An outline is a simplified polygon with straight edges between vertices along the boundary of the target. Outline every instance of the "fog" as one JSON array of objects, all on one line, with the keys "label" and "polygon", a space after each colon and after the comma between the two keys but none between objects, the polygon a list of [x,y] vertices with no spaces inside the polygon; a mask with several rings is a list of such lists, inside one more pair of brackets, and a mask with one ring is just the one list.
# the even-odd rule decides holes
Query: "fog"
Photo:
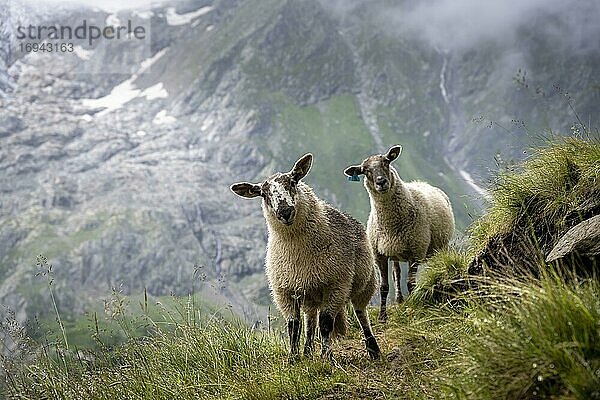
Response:
[{"label": "fog", "polygon": [[558,46],[565,46],[574,51],[600,51],[600,1],[592,0],[503,0],[499,1],[459,0],[401,1],[385,3],[354,0],[338,0],[328,1],[322,0],[321,4],[337,15],[344,16],[357,6],[371,8],[380,25],[387,33],[410,37],[425,41],[435,48],[450,51],[465,51],[481,45],[486,42],[493,42],[510,48],[518,44],[520,35],[528,28],[546,36]]},{"label": "fog", "polygon": [[[152,8],[152,6],[160,4],[160,2],[149,0],[129,0],[125,1],[121,0],[72,0],[68,1],[52,0],[24,0],[25,3],[36,5],[36,4],[49,5],[62,5],[70,3],[77,5],[77,4],[86,6],[99,8],[109,12],[115,12],[124,9],[140,9],[147,10]],[[18,0],[11,0],[16,1]]]}]

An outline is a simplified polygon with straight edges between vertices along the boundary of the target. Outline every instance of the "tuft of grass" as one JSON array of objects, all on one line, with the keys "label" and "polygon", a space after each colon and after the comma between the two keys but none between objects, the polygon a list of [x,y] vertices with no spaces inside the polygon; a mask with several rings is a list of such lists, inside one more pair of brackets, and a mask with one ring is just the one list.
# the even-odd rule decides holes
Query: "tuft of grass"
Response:
[{"label": "tuft of grass", "polygon": [[[600,140],[592,138],[585,139],[561,136],[544,147],[532,150],[531,158],[521,165],[500,174],[492,191],[492,202],[487,214],[476,221],[470,231],[471,243],[470,253],[474,256],[478,267],[485,265],[492,271],[516,275],[531,274],[538,276],[546,267],[544,259],[561,235],[581,221],[600,213]],[[584,263],[576,267],[581,275],[588,275],[593,267]],[[576,266],[565,264],[570,270]]]},{"label": "tuft of grass", "polygon": [[410,297],[410,301],[420,305],[444,302],[453,298],[468,287],[468,267],[470,260],[466,253],[456,250],[449,250],[438,252],[428,259],[413,292]]},{"label": "tuft of grass", "polygon": [[487,213],[475,223],[471,231],[472,244],[475,251],[483,249],[491,237],[498,234],[504,234],[514,230],[517,225],[549,223],[555,231],[563,231],[570,228],[568,216],[581,220],[582,214],[594,208],[600,208],[600,142],[595,139],[584,140],[571,137],[562,137],[554,140],[545,147],[533,149],[530,158],[520,166],[499,174],[496,184],[492,189],[492,203]]},{"label": "tuft of grass", "polygon": [[560,278],[546,276],[540,280],[522,281],[494,281],[485,289],[489,296],[485,301],[473,297],[468,312],[457,318],[456,322],[465,324],[469,333],[448,338],[447,343],[456,347],[452,357],[440,371],[442,386],[447,396],[462,398],[566,398],[589,399],[600,398],[600,303],[598,299],[600,284],[596,281],[587,281],[575,286],[566,283]]}]

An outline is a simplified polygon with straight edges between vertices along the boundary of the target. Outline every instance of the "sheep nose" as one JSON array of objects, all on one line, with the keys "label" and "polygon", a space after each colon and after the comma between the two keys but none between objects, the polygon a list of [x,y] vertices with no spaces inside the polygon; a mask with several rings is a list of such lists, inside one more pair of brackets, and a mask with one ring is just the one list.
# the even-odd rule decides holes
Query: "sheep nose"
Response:
[{"label": "sheep nose", "polygon": [[293,217],[295,213],[295,211],[294,207],[292,207],[288,206],[281,209],[278,214],[284,221],[289,222]]},{"label": "sheep nose", "polygon": [[379,185],[385,184],[387,181],[387,179],[385,177],[381,176],[377,176],[375,180],[375,183]]}]

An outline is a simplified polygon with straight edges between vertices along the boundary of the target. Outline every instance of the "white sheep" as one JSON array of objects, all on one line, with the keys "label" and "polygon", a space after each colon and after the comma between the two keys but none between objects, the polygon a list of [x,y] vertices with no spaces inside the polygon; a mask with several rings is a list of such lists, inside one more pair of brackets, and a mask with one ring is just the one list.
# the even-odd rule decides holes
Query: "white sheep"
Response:
[{"label": "white sheep", "polygon": [[382,278],[380,289],[381,301],[379,321],[386,322],[386,302],[389,291],[388,274],[388,258],[394,261],[394,279],[397,302],[402,302],[400,270],[400,262],[404,261],[408,263],[409,273],[407,284],[410,293],[414,288],[418,264],[438,250],[446,248],[454,232],[455,222],[451,204],[447,195],[440,189],[421,181],[404,182],[391,164],[401,153],[402,148],[399,144],[390,148],[386,155],[371,155],[359,165],[349,167],[343,172],[356,180],[358,175],[365,175],[364,185],[369,195],[371,207],[367,225],[367,234],[376,257]]},{"label": "white sheep", "polygon": [[313,350],[313,343],[318,320],[322,344],[322,357],[331,357],[331,340],[347,331],[347,304],[351,301],[365,338],[367,351],[371,358],[378,358],[380,350],[371,329],[366,308],[375,291],[378,278],[373,255],[363,226],[353,218],[339,211],[315,195],[310,187],[301,181],[309,172],[313,158],[310,152],[299,159],[290,172],[274,174],[260,184],[243,182],[231,185],[231,190],[239,196],[246,198],[261,197],[263,214],[267,223],[268,237],[266,260],[266,272],[274,301],[287,322],[290,345],[290,354],[292,358],[298,354],[301,330],[300,313],[304,313],[306,332],[304,354],[308,356]]}]

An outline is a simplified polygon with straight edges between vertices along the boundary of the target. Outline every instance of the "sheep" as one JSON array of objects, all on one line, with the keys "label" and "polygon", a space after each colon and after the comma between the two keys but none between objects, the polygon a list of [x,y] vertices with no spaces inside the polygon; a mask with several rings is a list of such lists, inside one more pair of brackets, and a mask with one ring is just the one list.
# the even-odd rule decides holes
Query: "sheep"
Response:
[{"label": "sheep", "polygon": [[363,225],[348,215],[336,209],[316,196],[311,188],[301,180],[309,173],[313,159],[312,154],[308,153],[301,157],[288,173],[275,173],[260,184],[242,182],[233,184],[230,188],[237,195],[244,198],[262,197],[262,209],[268,231],[267,249],[265,262],[268,281],[275,304],[287,322],[291,361],[298,356],[301,331],[301,310],[306,328],[306,338],[303,353],[307,356],[313,353],[317,319],[321,337],[321,357],[332,359],[331,341],[347,332],[347,303],[351,303],[364,335],[367,352],[371,358],[378,359],[380,350],[372,332],[366,308],[375,291],[379,279],[374,257]]},{"label": "sheep", "polygon": [[404,261],[408,263],[409,272],[407,283],[409,294],[416,284],[416,275],[419,264],[436,251],[446,248],[454,232],[455,222],[451,204],[447,195],[440,189],[420,181],[404,182],[394,167],[389,164],[401,155],[402,148],[399,144],[391,147],[385,155],[373,155],[364,160],[360,165],[350,166],[344,170],[344,174],[357,180],[359,175],[365,175],[364,184],[369,196],[371,208],[367,225],[367,235],[374,252],[382,279],[380,289],[381,303],[378,321],[385,322],[387,318],[386,303],[389,290],[388,277],[388,258],[394,261],[393,271],[396,296],[396,302],[400,303],[402,299],[400,271],[400,262]]}]

